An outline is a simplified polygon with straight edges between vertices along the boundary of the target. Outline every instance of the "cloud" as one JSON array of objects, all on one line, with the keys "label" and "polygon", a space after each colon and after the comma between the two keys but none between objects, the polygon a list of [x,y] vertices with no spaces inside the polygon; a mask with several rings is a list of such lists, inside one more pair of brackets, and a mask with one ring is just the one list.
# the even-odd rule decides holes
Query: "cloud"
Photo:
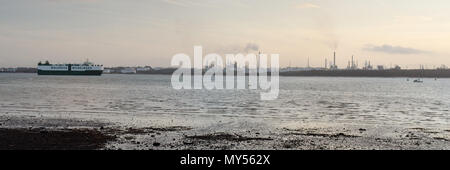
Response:
[{"label": "cloud", "polygon": [[320,8],[320,6],[315,4],[309,3],[303,3],[298,5],[295,7],[301,9],[314,8]]},{"label": "cloud", "polygon": [[379,46],[372,45],[368,44],[363,49],[363,50],[375,52],[379,52],[391,54],[418,54],[429,53],[428,51],[424,51],[419,49],[405,47],[388,45],[386,44]]},{"label": "cloud", "polygon": [[217,1],[201,0],[161,0],[164,2],[168,4],[177,6],[186,7],[191,7],[195,6],[200,7],[212,7],[217,5]]},{"label": "cloud", "polygon": [[433,18],[432,17],[424,16],[395,16],[394,18],[396,22],[415,22],[413,23],[418,22],[428,22],[433,21]]},{"label": "cloud", "polygon": [[173,5],[182,6],[188,6],[186,4],[177,0],[163,0],[163,2]]},{"label": "cloud", "polygon": [[50,2],[97,2],[102,0],[47,0]]}]

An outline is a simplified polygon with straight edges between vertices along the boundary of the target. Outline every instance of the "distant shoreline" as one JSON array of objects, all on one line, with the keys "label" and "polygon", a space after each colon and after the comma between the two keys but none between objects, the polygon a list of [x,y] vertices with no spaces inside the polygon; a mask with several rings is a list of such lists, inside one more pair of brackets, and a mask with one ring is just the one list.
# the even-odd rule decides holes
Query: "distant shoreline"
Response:
[{"label": "distant shoreline", "polygon": [[313,77],[369,77],[380,77],[393,78],[391,77],[417,78],[421,77],[426,78],[450,78],[450,69],[436,69],[424,70],[420,69],[408,70],[400,70],[390,69],[388,70],[318,70],[302,71],[288,72],[280,73],[281,76],[290,76]]},{"label": "distant shoreline", "polygon": [[[302,71],[280,72],[279,74],[280,76],[289,77],[363,77],[394,78],[394,77],[403,78],[450,78],[450,69],[421,69],[401,70],[389,69],[387,70],[312,70]],[[170,75],[177,69],[167,68],[169,69],[156,70],[141,72],[133,73],[139,75]],[[0,72],[1,73],[37,73],[35,72]],[[126,74],[124,73],[102,73],[105,74]],[[246,75],[249,76],[248,72]],[[270,73],[267,74],[270,75]]]}]

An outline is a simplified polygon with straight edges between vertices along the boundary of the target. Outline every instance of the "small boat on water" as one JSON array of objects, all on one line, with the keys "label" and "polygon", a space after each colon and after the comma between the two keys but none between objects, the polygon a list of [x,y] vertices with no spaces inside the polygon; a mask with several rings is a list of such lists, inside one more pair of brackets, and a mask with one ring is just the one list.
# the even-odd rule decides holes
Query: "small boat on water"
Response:
[{"label": "small boat on water", "polygon": [[422,70],[420,77],[419,77],[412,82],[417,83],[423,83],[423,80],[420,78],[422,78],[424,74],[424,70],[423,66],[421,66],[421,70]]},{"label": "small boat on water", "polygon": [[417,83],[423,83],[423,80],[419,79],[416,79],[412,82]]}]

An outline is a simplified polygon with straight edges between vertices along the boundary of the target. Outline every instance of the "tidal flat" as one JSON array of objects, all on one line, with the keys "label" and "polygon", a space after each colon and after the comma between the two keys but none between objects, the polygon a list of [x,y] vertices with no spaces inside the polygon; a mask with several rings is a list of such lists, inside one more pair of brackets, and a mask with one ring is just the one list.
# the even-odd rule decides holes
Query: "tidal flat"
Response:
[{"label": "tidal flat", "polygon": [[207,129],[223,129],[221,130],[208,130],[204,128],[171,125],[150,127],[129,127],[111,123],[70,119],[63,119],[11,116],[0,116],[0,149],[5,150],[13,149],[26,150],[153,150],[285,150],[437,150],[450,150],[450,129],[443,129],[439,131],[421,128],[401,128],[377,126],[308,127],[286,128],[266,128],[259,130],[254,126],[243,123],[238,130],[218,124],[219,127]]}]

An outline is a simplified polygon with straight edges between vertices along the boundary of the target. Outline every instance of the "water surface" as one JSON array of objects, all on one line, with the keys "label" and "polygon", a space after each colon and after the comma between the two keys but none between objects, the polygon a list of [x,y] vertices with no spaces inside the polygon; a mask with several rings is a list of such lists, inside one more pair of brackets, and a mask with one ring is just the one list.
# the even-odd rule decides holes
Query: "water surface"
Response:
[{"label": "water surface", "polygon": [[423,83],[413,83],[405,78],[351,78],[329,77],[280,77],[280,93],[277,100],[269,101],[260,100],[260,91],[248,90],[175,90],[171,87],[170,76],[164,75],[105,75],[92,77],[86,76],[38,76],[34,74],[0,74],[0,114],[7,115],[24,115],[37,117],[41,116],[63,118],[77,118],[87,120],[101,120],[132,125],[167,124],[179,124],[191,126],[204,126],[223,122],[238,121],[259,122],[271,125],[314,124],[354,124],[433,128],[446,128],[450,126],[450,79],[425,79]]}]

